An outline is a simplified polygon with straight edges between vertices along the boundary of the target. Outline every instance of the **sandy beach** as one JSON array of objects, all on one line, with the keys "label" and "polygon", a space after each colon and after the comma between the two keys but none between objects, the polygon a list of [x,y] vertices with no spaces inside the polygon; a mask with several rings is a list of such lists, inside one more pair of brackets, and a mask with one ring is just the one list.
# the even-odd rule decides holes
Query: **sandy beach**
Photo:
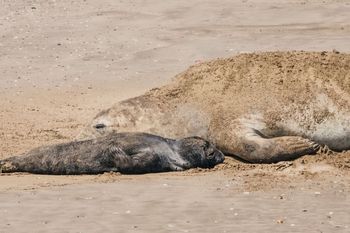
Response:
[{"label": "sandy beach", "polygon": [[[0,13],[0,159],[23,153],[34,147],[73,140],[96,114],[120,100],[139,95],[152,88],[169,83],[174,76],[191,65],[220,57],[228,57],[244,52],[301,50],[310,51],[331,51],[350,52],[350,2],[344,0],[262,1],[254,0],[228,1],[159,1],[102,1],[90,0],[68,1],[16,1],[1,0]],[[258,165],[244,164],[228,157],[225,163],[211,170],[193,169],[185,172],[139,175],[108,174],[89,176],[54,176],[19,174],[0,174],[0,232],[231,232],[350,232],[350,204],[349,197],[350,185],[349,151],[339,155],[325,153],[275,165]]]}]

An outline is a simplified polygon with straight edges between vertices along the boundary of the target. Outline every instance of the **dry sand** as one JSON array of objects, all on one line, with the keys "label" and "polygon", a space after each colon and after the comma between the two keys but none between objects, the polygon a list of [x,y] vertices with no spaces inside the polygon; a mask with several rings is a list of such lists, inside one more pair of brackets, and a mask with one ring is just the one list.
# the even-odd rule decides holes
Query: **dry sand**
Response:
[{"label": "dry sand", "polygon": [[[350,52],[350,2],[341,0],[309,1],[176,1],[99,1],[93,0],[71,1],[16,1],[2,0],[0,10],[0,158],[21,153],[36,146],[72,140],[96,113],[119,100],[138,95],[151,88],[165,84],[175,75],[194,63],[218,57],[227,57],[240,52],[278,50],[306,50]],[[98,232],[102,231],[121,232],[283,232],[349,232],[350,225],[349,196],[349,153],[323,155],[302,158],[295,162],[268,166],[243,164],[228,158],[226,163],[211,171],[192,170],[187,172],[129,176],[106,174],[99,176],[39,176],[20,174],[0,176],[0,232]]]}]

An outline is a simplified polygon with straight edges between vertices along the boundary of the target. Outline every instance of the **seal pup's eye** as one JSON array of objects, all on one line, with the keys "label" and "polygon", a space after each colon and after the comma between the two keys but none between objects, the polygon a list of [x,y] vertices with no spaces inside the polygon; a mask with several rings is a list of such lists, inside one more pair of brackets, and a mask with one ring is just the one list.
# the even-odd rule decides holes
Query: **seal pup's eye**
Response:
[{"label": "seal pup's eye", "polygon": [[97,124],[93,127],[97,129],[101,129],[106,127],[106,125],[102,123],[98,124]]}]

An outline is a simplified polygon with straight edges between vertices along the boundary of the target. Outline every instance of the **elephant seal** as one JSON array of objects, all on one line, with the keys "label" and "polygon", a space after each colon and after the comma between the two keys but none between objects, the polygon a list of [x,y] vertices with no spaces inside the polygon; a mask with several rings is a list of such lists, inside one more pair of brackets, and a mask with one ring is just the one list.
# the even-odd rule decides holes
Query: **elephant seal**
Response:
[{"label": "elephant seal", "polygon": [[143,133],[111,133],[109,135],[95,139],[79,141],[37,148],[22,156],[11,157],[4,160],[0,161],[0,169],[3,173],[18,172],[26,172],[44,174],[68,175],[75,174],[95,174],[113,171],[123,173],[135,174],[156,172],[179,171],[195,167],[210,168],[224,161],[224,156],[222,152],[218,150],[210,142],[198,137],[192,137],[176,140],[161,137],[154,135]]},{"label": "elephant seal", "polygon": [[350,149],[350,54],[335,52],[301,52],[270,52],[241,54],[232,58],[220,59],[195,65],[176,76],[175,80],[168,85],[150,90],[143,95],[122,101],[98,114],[82,133],[81,137],[98,137],[112,130],[119,132],[129,131],[133,132],[142,131],[174,138],[197,135],[211,141],[225,154],[237,156],[246,161],[256,163],[268,163],[294,159],[302,155],[315,153],[322,144],[337,152]]}]

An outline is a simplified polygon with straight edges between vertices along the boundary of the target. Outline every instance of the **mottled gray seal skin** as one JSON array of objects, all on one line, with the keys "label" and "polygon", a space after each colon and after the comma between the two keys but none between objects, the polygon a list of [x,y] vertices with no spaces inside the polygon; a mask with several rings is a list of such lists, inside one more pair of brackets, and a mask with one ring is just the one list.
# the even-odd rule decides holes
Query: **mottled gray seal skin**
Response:
[{"label": "mottled gray seal skin", "polygon": [[50,146],[36,148],[23,156],[16,156],[0,161],[0,168],[3,173],[18,172],[25,172],[43,174],[68,175],[75,174],[95,174],[107,172],[117,172],[131,174],[137,174],[157,172],[179,171],[197,167],[208,168],[213,167],[217,164],[223,162],[224,156],[222,152],[218,150],[209,142],[199,137],[192,137],[176,140],[169,139],[146,133],[112,133],[106,136],[90,140],[78,141]]}]

